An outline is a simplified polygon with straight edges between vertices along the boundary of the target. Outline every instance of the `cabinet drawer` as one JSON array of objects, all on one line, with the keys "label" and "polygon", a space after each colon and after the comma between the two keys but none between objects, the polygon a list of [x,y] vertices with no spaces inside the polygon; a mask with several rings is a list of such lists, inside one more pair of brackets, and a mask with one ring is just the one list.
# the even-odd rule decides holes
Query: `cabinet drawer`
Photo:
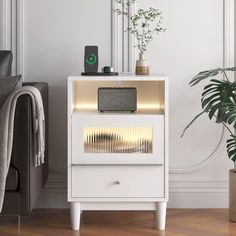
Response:
[{"label": "cabinet drawer", "polygon": [[123,113],[119,114],[107,113],[103,115],[99,113],[81,115],[80,112],[72,115],[72,126],[71,130],[72,134],[71,152],[71,160],[72,164],[100,164],[104,165],[125,164],[133,164],[138,165],[151,164],[162,165],[164,162],[164,115],[153,115],[129,114]]},{"label": "cabinet drawer", "polygon": [[72,197],[77,198],[120,198],[159,198],[164,197],[164,167],[162,166],[94,166],[72,166],[72,184],[71,193]]}]

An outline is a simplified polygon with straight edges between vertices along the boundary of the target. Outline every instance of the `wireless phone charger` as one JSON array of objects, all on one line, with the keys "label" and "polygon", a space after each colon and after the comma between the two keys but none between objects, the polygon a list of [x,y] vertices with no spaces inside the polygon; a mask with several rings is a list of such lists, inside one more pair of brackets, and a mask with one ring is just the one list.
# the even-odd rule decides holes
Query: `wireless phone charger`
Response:
[{"label": "wireless phone charger", "polygon": [[118,75],[118,73],[116,72],[105,72],[107,71],[102,72],[98,72],[99,57],[98,56],[98,46],[85,46],[84,61],[84,68],[85,72],[82,72],[81,75],[88,76],[111,76]]},{"label": "wireless phone charger", "polygon": [[84,63],[85,73],[97,73],[98,71],[98,64],[99,60],[98,55],[98,47],[96,46],[86,46],[85,49],[84,59]]}]

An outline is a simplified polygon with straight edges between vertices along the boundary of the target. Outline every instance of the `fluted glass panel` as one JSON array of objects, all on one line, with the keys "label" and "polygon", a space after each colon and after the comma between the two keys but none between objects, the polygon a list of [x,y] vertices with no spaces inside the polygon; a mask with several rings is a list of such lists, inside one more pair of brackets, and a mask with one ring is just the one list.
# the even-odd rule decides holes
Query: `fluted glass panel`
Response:
[{"label": "fluted glass panel", "polygon": [[135,127],[113,128],[102,128],[88,127],[84,129],[84,152],[87,153],[134,153],[147,154],[153,152],[153,137],[152,128]]}]

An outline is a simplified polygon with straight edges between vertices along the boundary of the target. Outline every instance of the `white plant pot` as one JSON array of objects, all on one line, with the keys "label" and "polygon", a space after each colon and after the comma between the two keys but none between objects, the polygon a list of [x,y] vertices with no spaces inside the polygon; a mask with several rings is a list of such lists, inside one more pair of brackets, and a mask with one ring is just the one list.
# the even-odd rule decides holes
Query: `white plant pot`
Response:
[{"label": "white plant pot", "polygon": [[229,220],[235,222],[236,222],[236,169],[233,169],[229,170]]},{"label": "white plant pot", "polygon": [[144,58],[144,54],[140,53],[139,56],[139,60],[136,61],[136,75],[149,75],[149,67],[147,62]]}]

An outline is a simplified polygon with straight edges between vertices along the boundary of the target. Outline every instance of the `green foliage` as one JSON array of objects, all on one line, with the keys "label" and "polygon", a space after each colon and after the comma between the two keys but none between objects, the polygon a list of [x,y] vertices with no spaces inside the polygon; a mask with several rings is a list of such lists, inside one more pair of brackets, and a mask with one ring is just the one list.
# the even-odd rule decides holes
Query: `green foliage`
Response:
[{"label": "green foliage", "polygon": [[234,135],[230,135],[231,139],[230,137],[227,141],[227,146],[226,144],[228,156],[230,160],[232,160],[235,164],[236,158],[236,136]]},{"label": "green foliage", "polygon": [[[198,74],[190,81],[190,85],[193,86],[197,84],[201,81],[210,77],[212,77],[218,75],[220,73],[224,73],[228,71],[236,71],[236,67],[233,67],[224,69],[219,68],[211,70],[203,71]],[[225,76],[227,77],[226,73]]]},{"label": "green foliage", "polygon": [[229,111],[228,105],[229,106],[230,105],[231,106],[235,104],[236,98],[235,94],[236,90],[236,86],[235,82],[225,81],[223,81],[212,79],[210,84],[206,86],[205,87],[201,97],[202,108],[208,115],[211,120],[214,117],[216,117],[216,123],[228,122],[227,116],[226,116]]},{"label": "green foliage", "polygon": [[130,26],[128,27],[128,31],[130,31],[130,33],[134,35],[137,40],[137,45],[134,45],[138,47],[140,53],[144,53],[147,49],[148,44],[153,40],[154,33],[155,34],[157,34],[161,32],[164,32],[166,29],[161,26],[163,18],[162,17],[162,12],[159,10],[152,7],[151,6],[148,10],[138,9],[136,13],[132,15],[130,13],[130,9],[131,5],[136,3],[136,0],[115,0],[118,4],[118,9],[113,10],[119,15],[124,15],[128,18],[130,22]]},{"label": "green foliage", "polygon": [[[202,112],[197,115],[188,125],[184,130],[181,136],[182,137],[188,128],[202,115],[206,113],[211,121],[212,119],[217,123],[223,124],[225,128],[229,131],[230,137],[227,141],[227,150],[228,156],[234,163],[236,160],[236,137],[232,131],[236,128],[236,82],[229,80],[227,76],[227,72],[231,72],[236,71],[236,67],[226,68],[227,69],[218,68],[213,70],[203,71],[196,75],[190,82],[190,86],[194,86],[202,81],[211,78],[208,83],[204,88],[201,97]],[[217,75],[219,75],[222,74],[223,79],[212,79]]]}]

